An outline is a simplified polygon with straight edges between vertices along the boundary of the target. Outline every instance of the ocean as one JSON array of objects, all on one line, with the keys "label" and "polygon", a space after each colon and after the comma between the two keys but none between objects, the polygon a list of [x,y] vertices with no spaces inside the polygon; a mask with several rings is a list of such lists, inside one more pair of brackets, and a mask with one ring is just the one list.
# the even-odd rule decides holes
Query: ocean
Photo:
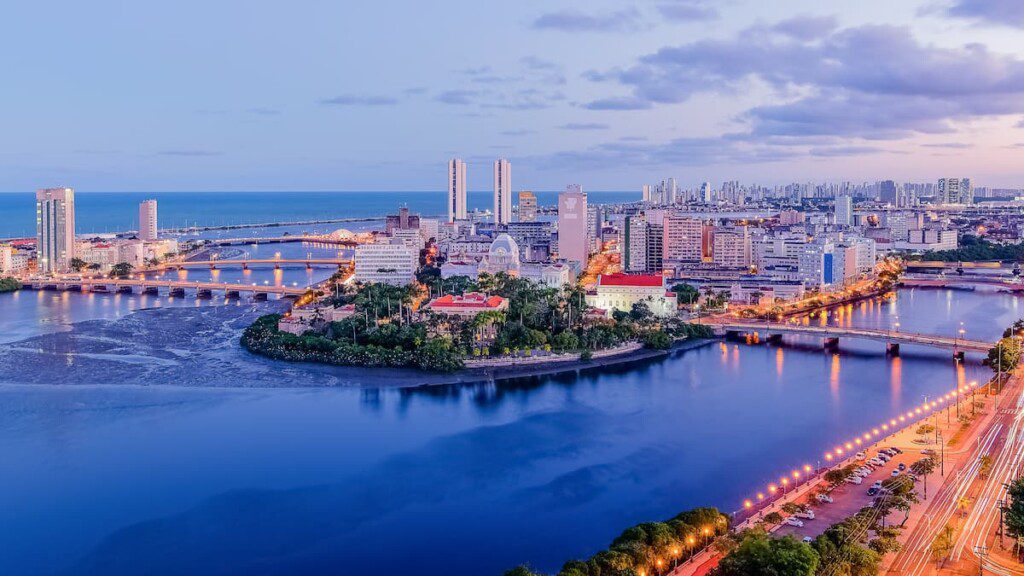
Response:
[{"label": "ocean", "polygon": [[[317,219],[382,216],[406,205],[411,211],[428,217],[446,215],[445,193],[440,192],[347,192],[76,192],[76,228],[79,234],[104,233],[138,229],[138,203],[154,197],[158,202],[159,224],[161,228],[313,220]],[[34,192],[0,193],[0,238],[28,237],[35,235]],[[640,199],[640,192],[589,192],[588,200],[602,204],[636,201]],[[485,209],[493,206],[492,193],[480,191],[466,194],[470,209]],[[535,192],[541,206],[557,204],[557,192]]]}]

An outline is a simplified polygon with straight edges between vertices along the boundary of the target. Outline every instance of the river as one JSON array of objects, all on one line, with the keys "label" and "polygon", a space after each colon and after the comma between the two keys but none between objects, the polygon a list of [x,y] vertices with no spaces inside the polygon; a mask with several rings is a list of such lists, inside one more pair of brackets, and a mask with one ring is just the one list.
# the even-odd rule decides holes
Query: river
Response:
[{"label": "river", "polygon": [[[832,445],[963,381],[982,379],[990,372],[972,357],[959,370],[945,352],[905,346],[901,358],[886,358],[882,343],[843,340],[837,354],[823,352],[818,341],[791,339],[781,345],[718,343],[647,363],[512,381],[410,388],[405,377],[366,386],[344,368],[284,365],[249,357],[236,346],[238,331],[252,318],[277,306],[274,302],[137,311],[129,304],[110,305],[117,313],[90,311],[89,295],[46,295],[69,300],[58,330],[26,329],[0,346],[0,500],[0,562],[5,574],[339,574],[494,575],[522,561],[552,573],[567,559],[592,554],[634,522],[666,518],[690,506],[717,505],[729,511],[784,472],[815,460]],[[895,299],[870,301],[845,308],[833,320],[856,325],[951,333],[962,323],[970,338],[993,338],[1020,314],[1016,295],[905,289]],[[41,298],[31,292],[0,296],[0,311],[12,301]],[[36,307],[37,322],[47,320],[50,309]]]}]

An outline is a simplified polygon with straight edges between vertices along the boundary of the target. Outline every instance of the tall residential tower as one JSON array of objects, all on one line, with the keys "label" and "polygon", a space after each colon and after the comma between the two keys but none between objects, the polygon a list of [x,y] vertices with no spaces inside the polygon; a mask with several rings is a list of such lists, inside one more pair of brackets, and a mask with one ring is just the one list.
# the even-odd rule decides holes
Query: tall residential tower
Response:
[{"label": "tall residential tower", "polygon": [[139,239],[146,241],[152,241],[156,240],[158,235],[157,218],[157,201],[153,199],[140,202],[139,209]]},{"label": "tall residential tower", "polygon": [[512,200],[511,177],[511,169],[510,162],[505,159],[497,159],[494,164],[494,216],[496,225],[507,225],[512,219]]},{"label": "tall residential tower", "polygon": [[75,256],[75,223],[74,192],[72,188],[37,189],[36,198],[37,226],[37,248],[38,270],[42,273],[68,272],[71,268],[71,261]]},{"label": "tall residential tower", "polygon": [[467,178],[465,162],[457,157],[449,161],[448,168],[447,200],[448,210],[448,221],[452,222],[456,220],[465,220],[467,216],[466,178]]},{"label": "tall residential tower", "polygon": [[558,197],[558,256],[569,261],[577,261],[585,270],[589,255],[587,222],[588,218],[587,197],[580,185],[570,185]]}]

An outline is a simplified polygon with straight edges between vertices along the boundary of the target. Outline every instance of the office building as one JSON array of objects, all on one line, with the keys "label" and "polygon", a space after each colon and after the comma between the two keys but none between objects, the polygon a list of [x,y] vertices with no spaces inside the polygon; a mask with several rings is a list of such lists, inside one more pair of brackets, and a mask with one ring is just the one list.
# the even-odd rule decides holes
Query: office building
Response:
[{"label": "office building", "polygon": [[494,200],[494,221],[496,225],[505,225],[512,221],[512,200],[511,177],[511,166],[509,161],[505,159],[497,159],[494,164],[493,182]]},{"label": "office building", "polygon": [[642,186],[642,201],[646,203],[651,201],[651,187],[648,183]]},{"label": "office building", "polygon": [[399,285],[409,284],[414,280],[417,268],[419,251],[406,245],[401,239],[395,239],[388,243],[362,244],[355,248],[355,280],[361,282],[378,282]]},{"label": "office building", "polygon": [[460,159],[456,158],[449,161],[448,168],[447,200],[448,212],[448,221],[463,220],[467,219],[467,172],[465,162]]},{"label": "office building", "polygon": [[664,219],[663,253],[663,260],[675,263],[700,263],[702,259],[702,247],[703,223],[700,219],[669,216]]},{"label": "office building", "polygon": [[152,241],[156,240],[158,236],[157,213],[157,202],[154,198],[140,203],[139,208],[139,239],[145,241]]},{"label": "office building", "polygon": [[642,272],[647,270],[647,223],[643,214],[625,217],[622,226],[622,235],[620,246],[622,257],[621,268],[627,272]]},{"label": "office building", "polygon": [[408,230],[413,229],[418,230],[420,227],[420,216],[415,214],[410,214],[408,207],[401,207],[398,214],[386,215],[386,233],[392,236],[395,230]]},{"label": "office building", "polygon": [[39,272],[46,274],[65,272],[71,269],[71,261],[75,256],[75,213],[74,190],[70,188],[37,189],[36,198],[37,232],[37,259]]},{"label": "office building", "polygon": [[899,204],[898,200],[900,193],[898,185],[892,180],[881,181],[879,185],[879,202],[895,206]]},{"label": "office building", "polygon": [[749,267],[751,262],[751,244],[749,231],[746,225],[729,229],[716,229],[713,238],[713,261],[716,266],[724,268],[740,268]]},{"label": "office building", "polygon": [[13,247],[5,244],[0,244],[0,274],[4,274],[6,275],[13,274],[14,269],[13,260]]},{"label": "office building", "polygon": [[580,185],[570,185],[558,196],[558,253],[560,257],[568,261],[579,262],[584,268],[587,264],[589,255],[587,222],[588,218],[587,197]]},{"label": "office building", "polygon": [[521,191],[518,196],[519,204],[519,222],[532,222],[536,220],[537,214],[537,200],[535,195],[530,191]]}]

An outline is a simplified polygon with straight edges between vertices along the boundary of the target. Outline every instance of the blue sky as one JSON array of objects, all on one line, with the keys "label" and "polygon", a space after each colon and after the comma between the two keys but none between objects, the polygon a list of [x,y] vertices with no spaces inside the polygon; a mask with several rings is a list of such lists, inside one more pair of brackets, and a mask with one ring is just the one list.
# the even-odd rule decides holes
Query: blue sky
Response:
[{"label": "blue sky", "polygon": [[467,158],[471,190],[490,187],[490,162],[501,155],[512,160],[514,188],[555,189],[576,181],[593,190],[631,190],[671,174],[686,185],[731,179],[768,184],[822,179],[864,181],[886,178],[922,181],[963,174],[983,185],[1024,187],[1024,3],[1017,0],[862,0],[858,1],[742,0],[438,1],[179,1],[169,3],[61,0],[7,5],[0,26],[0,60],[5,78],[0,95],[4,119],[0,144],[0,191],[22,191],[57,184],[85,190],[441,190],[447,157]]}]

